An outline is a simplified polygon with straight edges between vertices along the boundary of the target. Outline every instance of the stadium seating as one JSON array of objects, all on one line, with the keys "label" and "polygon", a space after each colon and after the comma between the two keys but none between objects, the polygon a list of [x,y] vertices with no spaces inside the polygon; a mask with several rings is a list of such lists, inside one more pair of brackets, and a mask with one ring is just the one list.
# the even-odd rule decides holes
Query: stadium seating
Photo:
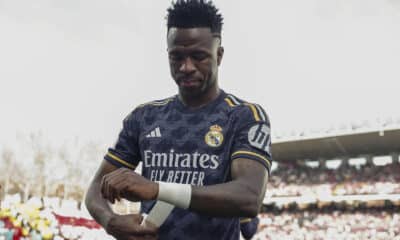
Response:
[{"label": "stadium seating", "polygon": [[259,240],[285,239],[290,240],[301,240],[305,239],[310,240],[324,239],[347,240],[359,240],[363,239],[386,240],[400,240],[400,214],[393,210],[371,209],[365,209],[356,211],[341,211],[337,210],[329,211],[318,211],[314,210],[300,211],[296,211],[292,212],[288,211],[273,213],[265,213],[260,215],[260,223],[259,230],[254,239]]},{"label": "stadium seating", "polygon": [[315,168],[304,166],[295,166],[280,164],[278,168],[272,173],[267,193],[269,197],[278,196],[298,196],[305,195],[309,196],[328,195],[353,195],[376,194],[400,194],[400,164],[394,163],[383,166],[368,165],[358,166],[350,166],[340,167],[337,169]]}]

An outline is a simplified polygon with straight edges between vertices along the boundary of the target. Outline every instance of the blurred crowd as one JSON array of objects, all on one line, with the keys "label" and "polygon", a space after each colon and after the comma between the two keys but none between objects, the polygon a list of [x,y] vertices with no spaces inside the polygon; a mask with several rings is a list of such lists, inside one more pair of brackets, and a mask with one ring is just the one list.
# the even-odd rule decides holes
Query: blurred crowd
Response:
[{"label": "blurred crowd", "polygon": [[253,239],[258,240],[277,240],[279,239],[292,240],[366,240],[370,239],[377,240],[400,240],[400,215],[399,210],[390,209],[386,210],[378,209],[363,209],[354,211],[330,210],[323,211],[319,210],[293,211],[295,212],[287,211],[261,214],[258,232]]},{"label": "blurred crowd", "polygon": [[49,239],[59,240],[67,239],[72,240],[77,239],[98,240],[111,239],[101,227],[91,219],[80,217],[76,209],[69,207],[63,211],[62,207],[45,206],[40,200],[33,198],[24,204],[14,199],[2,203],[0,210],[0,240],[51,240]]},{"label": "blurred crowd", "polygon": [[310,196],[333,195],[352,195],[375,194],[400,194],[400,163],[393,163],[382,166],[377,166],[373,164],[367,164],[359,166],[350,166],[352,165],[341,166],[336,169],[318,168],[313,168],[305,166],[286,165],[280,164],[276,170],[272,173],[268,186],[267,193],[269,197],[278,196],[298,196],[305,195]]}]

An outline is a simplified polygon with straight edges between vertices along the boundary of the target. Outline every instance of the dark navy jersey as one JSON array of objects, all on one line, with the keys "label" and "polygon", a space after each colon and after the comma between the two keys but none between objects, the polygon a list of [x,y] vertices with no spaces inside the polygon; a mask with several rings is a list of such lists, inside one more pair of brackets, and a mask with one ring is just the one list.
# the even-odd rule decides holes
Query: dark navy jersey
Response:
[{"label": "dark navy jersey", "polygon": [[252,239],[255,234],[256,234],[258,227],[259,222],[259,218],[257,217],[253,218],[244,218],[240,219],[240,228],[243,238],[247,240]]},{"label": "dark navy jersey", "polygon": [[[184,105],[177,96],[141,105],[125,118],[121,132],[115,146],[109,150],[105,157],[106,160],[118,167],[125,167],[133,169],[142,161],[142,175],[153,181],[170,182],[203,186],[219,184],[230,180],[230,166],[235,159],[246,158],[259,162],[261,167],[265,167],[269,172],[271,167],[270,136],[270,123],[264,110],[259,105],[246,102],[222,91],[216,100],[205,106],[195,110],[191,110]],[[208,216],[175,207],[159,230],[159,239],[239,239],[240,233],[239,218],[220,218]],[[148,213],[156,201],[144,201],[141,206],[141,213]]]}]

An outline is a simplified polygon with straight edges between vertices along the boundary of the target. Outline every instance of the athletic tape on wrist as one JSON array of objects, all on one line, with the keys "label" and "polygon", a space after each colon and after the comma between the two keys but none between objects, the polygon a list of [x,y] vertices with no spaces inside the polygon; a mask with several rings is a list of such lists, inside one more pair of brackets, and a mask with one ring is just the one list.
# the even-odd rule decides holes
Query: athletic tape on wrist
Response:
[{"label": "athletic tape on wrist", "polygon": [[188,209],[190,205],[192,192],[191,185],[189,184],[167,183],[165,182],[158,182],[159,186],[159,190],[158,194],[157,199],[171,204],[177,207],[185,209]]},{"label": "athletic tape on wrist", "polygon": [[143,215],[143,219],[141,225],[143,226],[148,222],[153,223],[156,227],[160,227],[165,221],[173,209],[174,207],[173,205],[161,201],[157,201],[153,208],[151,210],[148,215],[146,214],[141,214]]}]

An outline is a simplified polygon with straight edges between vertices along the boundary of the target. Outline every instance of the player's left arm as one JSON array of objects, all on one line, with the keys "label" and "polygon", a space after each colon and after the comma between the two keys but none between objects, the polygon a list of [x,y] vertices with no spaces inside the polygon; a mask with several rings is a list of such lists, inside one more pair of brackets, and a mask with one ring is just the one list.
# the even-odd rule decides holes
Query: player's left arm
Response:
[{"label": "player's left arm", "polygon": [[233,216],[246,217],[256,217],[262,205],[268,180],[271,164],[272,155],[270,149],[271,142],[270,123],[266,114],[260,106],[250,104],[238,110],[238,126],[233,143],[231,157],[232,161],[230,170],[232,180],[228,182],[220,184],[202,187],[192,186],[192,196],[190,204],[190,209],[202,213],[213,216],[229,217]]},{"label": "player's left arm", "polygon": [[233,161],[231,167],[232,180],[226,183],[201,187],[199,186],[192,186],[192,193],[190,205],[190,209],[210,216],[231,217],[254,217],[258,214],[264,198],[266,186],[268,179],[268,171],[259,163],[253,160],[244,158],[238,158]]}]

